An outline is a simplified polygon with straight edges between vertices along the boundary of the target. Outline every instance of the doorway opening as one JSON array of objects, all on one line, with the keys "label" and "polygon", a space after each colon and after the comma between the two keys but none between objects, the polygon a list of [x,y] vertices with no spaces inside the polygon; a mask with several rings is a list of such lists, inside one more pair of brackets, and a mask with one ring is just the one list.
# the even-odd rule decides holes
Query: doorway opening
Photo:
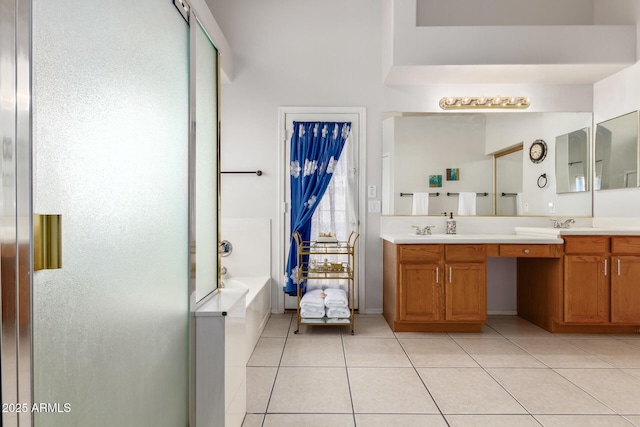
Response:
[{"label": "doorway opening", "polygon": [[[364,222],[361,215],[363,206],[362,195],[364,172],[362,168],[364,156],[364,108],[306,108],[292,107],[280,109],[281,151],[280,155],[281,204],[283,208],[281,214],[277,271],[282,272],[281,276],[283,280],[291,238],[290,225],[290,167],[289,162],[291,137],[294,121],[319,122],[351,122],[351,134],[346,142],[333,174],[331,181],[312,218],[311,239],[315,240],[320,234],[329,231],[335,232],[338,240],[346,240],[352,231],[362,233]],[[364,283],[364,248],[362,242],[357,249],[354,294],[354,304],[356,309],[363,309]],[[281,281],[278,286],[277,303],[273,304],[274,310],[281,312],[285,310],[295,310],[297,305],[297,298],[284,294]]]}]

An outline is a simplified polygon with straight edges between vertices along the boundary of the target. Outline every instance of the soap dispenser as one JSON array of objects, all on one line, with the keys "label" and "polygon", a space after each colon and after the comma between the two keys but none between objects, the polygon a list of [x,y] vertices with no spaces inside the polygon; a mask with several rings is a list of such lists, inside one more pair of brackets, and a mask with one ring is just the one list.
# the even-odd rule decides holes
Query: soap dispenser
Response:
[{"label": "soap dispenser", "polygon": [[456,235],[456,222],[453,218],[453,214],[451,211],[449,218],[446,223],[446,234]]}]

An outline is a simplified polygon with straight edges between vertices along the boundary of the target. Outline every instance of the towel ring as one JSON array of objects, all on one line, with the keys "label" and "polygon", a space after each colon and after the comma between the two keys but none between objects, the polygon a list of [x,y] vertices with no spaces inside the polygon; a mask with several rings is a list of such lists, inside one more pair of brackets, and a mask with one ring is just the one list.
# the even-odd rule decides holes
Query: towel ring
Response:
[{"label": "towel ring", "polygon": [[539,188],[544,188],[547,186],[548,180],[546,174],[547,173],[543,174],[538,177],[537,184]]}]

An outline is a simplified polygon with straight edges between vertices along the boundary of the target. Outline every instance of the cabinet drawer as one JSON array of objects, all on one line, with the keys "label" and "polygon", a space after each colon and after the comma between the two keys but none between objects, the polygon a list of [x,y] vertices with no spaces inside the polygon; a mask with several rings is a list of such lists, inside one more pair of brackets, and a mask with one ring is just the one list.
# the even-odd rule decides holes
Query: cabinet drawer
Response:
[{"label": "cabinet drawer", "polygon": [[627,254],[636,255],[640,254],[640,237],[611,237],[611,252],[618,254]]},{"label": "cabinet drawer", "polygon": [[399,245],[399,263],[429,261],[439,261],[441,257],[443,249],[442,250],[442,245],[433,244],[427,244],[423,245]]},{"label": "cabinet drawer", "polygon": [[447,261],[486,261],[486,245],[461,245],[455,244],[453,245],[446,245],[445,250],[445,257]]},{"label": "cabinet drawer", "polygon": [[552,245],[514,244],[509,244],[505,245],[500,245],[499,253],[501,257],[532,257],[536,258],[557,257],[557,250]]},{"label": "cabinet drawer", "polygon": [[609,237],[605,236],[564,236],[565,244],[565,254],[601,254],[609,252]]}]

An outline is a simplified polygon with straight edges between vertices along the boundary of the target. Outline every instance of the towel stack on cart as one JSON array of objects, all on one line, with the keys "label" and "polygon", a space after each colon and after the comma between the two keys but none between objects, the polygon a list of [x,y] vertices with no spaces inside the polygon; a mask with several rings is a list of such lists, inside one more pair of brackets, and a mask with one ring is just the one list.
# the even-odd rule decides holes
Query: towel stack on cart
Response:
[{"label": "towel stack on cart", "polygon": [[301,298],[300,307],[300,317],[309,319],[326,317],[330,319],[349,318],[351,313],[348,304],[347,294],[344,290],[337,288],[328,288],[326,289],[316,289],[309,291]]}]

